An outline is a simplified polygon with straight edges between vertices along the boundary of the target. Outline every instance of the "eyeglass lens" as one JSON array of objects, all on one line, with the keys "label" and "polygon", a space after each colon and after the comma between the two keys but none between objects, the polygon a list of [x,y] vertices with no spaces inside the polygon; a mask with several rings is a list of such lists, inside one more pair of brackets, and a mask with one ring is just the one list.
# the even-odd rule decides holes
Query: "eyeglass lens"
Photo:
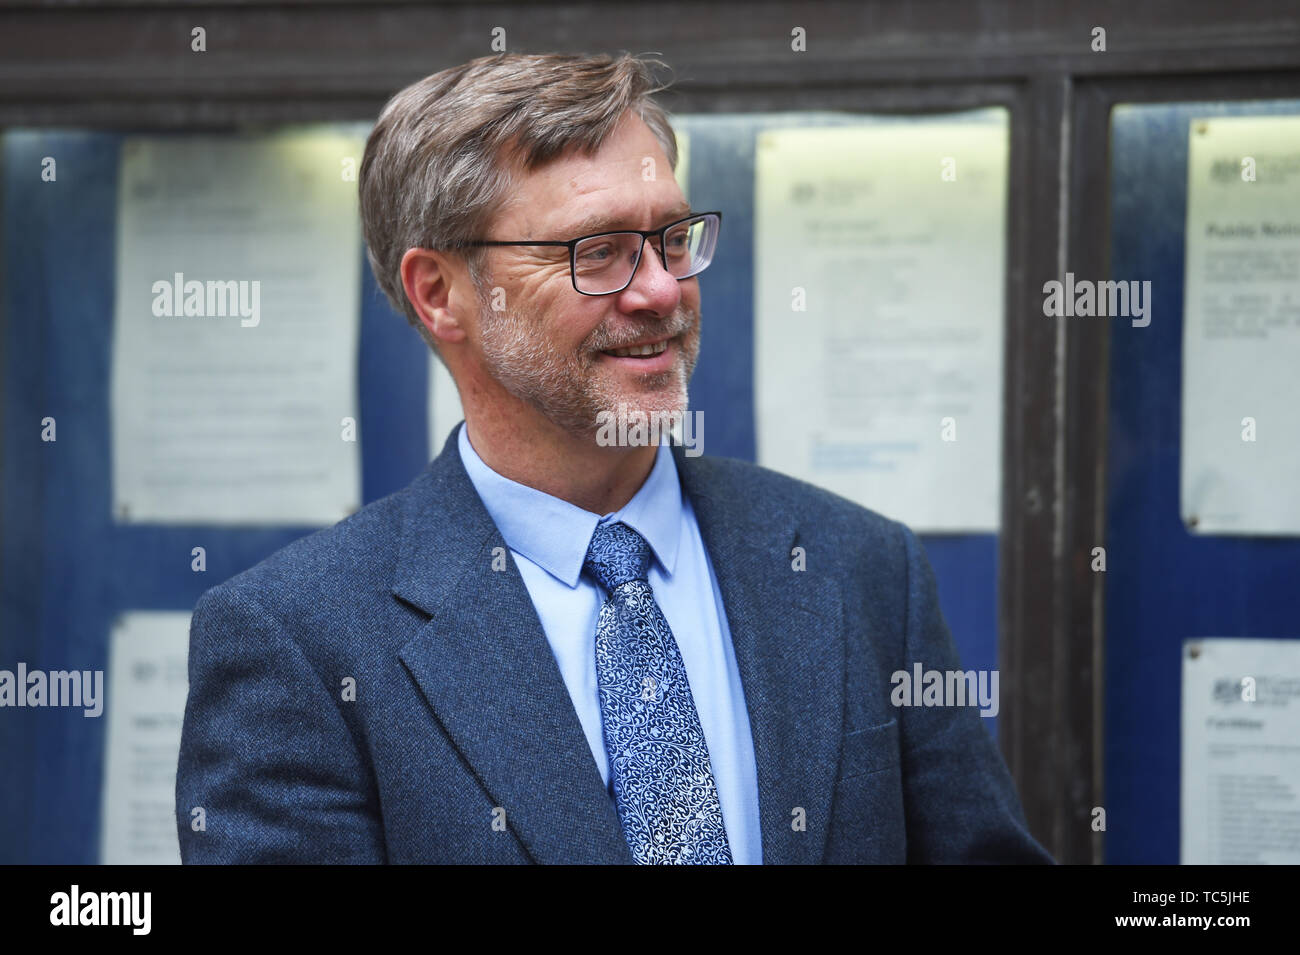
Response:
[{"label": "eyeglass lens", "polygon": [[[611,233],[584,240],[575,247],[573,266],[575,284],[580,291],[590,294],[602,294],[620,290],[629,284],[643,250],[642,236],[636,233]],[[696,274],[709,265],[716,240],[718,219],[713,216],[702,216],[676,225],[667,232],[663,248],[664,265],[669,274],[682,280]]]}]

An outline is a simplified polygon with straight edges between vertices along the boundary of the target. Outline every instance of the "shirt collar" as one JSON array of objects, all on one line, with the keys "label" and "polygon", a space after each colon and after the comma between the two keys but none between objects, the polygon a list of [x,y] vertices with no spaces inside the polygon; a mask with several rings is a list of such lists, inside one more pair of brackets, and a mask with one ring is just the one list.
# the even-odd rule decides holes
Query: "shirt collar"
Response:
[{"label": "shirt collar", "polygon": [[459,425],[458,449],[467,474],[508,546],[538,565],[571,588],[577,586],[590,541],[598,522],[621,522],[636,530],[645,540],[669,577],[673,572],[680,538],[682,503],[680,483],[669,444],[660,444],[650,475],[627,504],[618,511],[601,516],[553,496],[504,477],[485,464],[469,442],[466,424]]}]

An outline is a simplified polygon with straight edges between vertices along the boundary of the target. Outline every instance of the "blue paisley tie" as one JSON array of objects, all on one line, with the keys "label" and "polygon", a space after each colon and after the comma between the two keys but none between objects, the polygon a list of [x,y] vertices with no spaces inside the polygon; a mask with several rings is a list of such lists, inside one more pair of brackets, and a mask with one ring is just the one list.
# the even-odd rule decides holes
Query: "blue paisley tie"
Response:
[{"label": "blue paisley tie", "polygon": [[615,800],[625,837],[638,864],[732,864],[731,857],[707,747],[679,649],[648,583],[649,544],[634,530],[621,522],[597,524],[583,566],[609,594],[599,613],[595,638],[598,693]]}]

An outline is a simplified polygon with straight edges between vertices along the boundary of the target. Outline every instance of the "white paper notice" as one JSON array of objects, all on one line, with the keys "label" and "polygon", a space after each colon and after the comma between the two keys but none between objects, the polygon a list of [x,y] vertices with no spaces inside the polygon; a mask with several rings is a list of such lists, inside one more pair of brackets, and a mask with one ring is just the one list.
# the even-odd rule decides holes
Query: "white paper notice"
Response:
[{"label": "white paper notice", "polygon": [[1300,116],[1279,117],[1223,117],[1190,122],[1185,273],[1181,485],[1181,515],[1188,528],[1197,533],[1300,535],[1300,316]]},{"label": "white paper notice", "polygon": [[102,803],[101,864],[180,864],[180,855],[175,812],[175,782],[187,690],[188,637],[191,614],[187,612],[132,612],[121,615],[111,634],[107,688],[106,767]]},{"label": "white paper notice", "polygon": [[762,132],[757,143],[755,217],[755,383],[759,463],[808,481],[927,532],[990,532],[999,526],[1008,125],[1006,110],[996,109],[968,118]]},{"label": "white paper notice", "polygon": [[1217,864],[1300,863],[1300,639],[1205,639],[1185,642],[1183,653],[1182,698],[1181,863],[1186,864]]},{"label": "white paper notice", "polygon": [[272,135],[127,138],[121,152],[112,400],[114,516],[121,522],[329,525],[360,506],[359,440],[348,440],[346,419],[357,418],[356,379],[361,252],[356,183],[346,164],[358,162],[365,144],[356,133],[325,129]]}]

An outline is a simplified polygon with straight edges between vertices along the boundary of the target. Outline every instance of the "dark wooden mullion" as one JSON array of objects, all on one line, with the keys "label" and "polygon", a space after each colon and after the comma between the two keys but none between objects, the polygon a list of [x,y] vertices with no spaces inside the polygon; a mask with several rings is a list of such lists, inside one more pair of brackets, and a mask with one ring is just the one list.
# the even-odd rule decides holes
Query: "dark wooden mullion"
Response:
[{"label": "dark wooden mullion", "polygon": [[1061,73],[1028,81],[1025,113],[1013,129],[1013,183],[1009,238],[1020,247],[1009,255],[1004,408],[1004,471],[999,567],[1001,705],[999,733],[1002,751],[1017,784],[1031,829],[1060,862],[1082,862],[1069,835],[1063,796],[1068,782],[1061,755],[1072,744],[1073,721],[1059,706],[1064,672],[1064,584],[1055,555],[1062,519],[1064,422],[1058,392],[1065,370],[1058,354],[1058,320],[1042,315],[1042,284],[1060,271],[1061,184],[1062,180],[1063,120],[1068,114],[1073,82]]},{"label": "dark wooden mullion", "polygon": [[[1105,546],[1109,387],[1109,342],[1114,318],[1067,318],[1067,336],[1065,388],[1067,415],[1064,449],[1068,493],[1064,502],[1062,570],[1064,594],[1061,701],[1068,727],[1067,744],[1061,754],[1064,781],[1061,809],[1066,833],[1065,846],[1073,862],[1103,863],[1105,831],[1093,831],[1093,809],[1104,808],[1104,573],[1093,571],[1092,548]],[[1072,105],[1071,171],[1066,263],[1077,277],[1096,281],[1110,278],[1107,250],[1110,152],[1109,131],[1110,103],[1092,82],[1077,83]]]}]

